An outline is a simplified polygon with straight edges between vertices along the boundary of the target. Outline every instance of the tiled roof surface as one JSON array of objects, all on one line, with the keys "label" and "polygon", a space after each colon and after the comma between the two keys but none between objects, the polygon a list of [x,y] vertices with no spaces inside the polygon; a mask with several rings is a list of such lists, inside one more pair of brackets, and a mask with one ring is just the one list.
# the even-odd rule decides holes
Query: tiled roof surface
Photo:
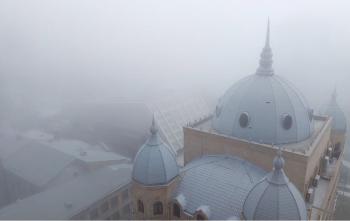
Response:
[{"label": "tiled roof surface", "polygon": [[177,164],[174,153],[171,148],[166,145],[157,134],[152,134],[148,140],[140,149],[137,154],[135,158],[133,176],[133,180],[139,183],[147,186],[160,185],[165,184],[177,177],[179,173]]},{"label": "tiled roof surface", "polygon": [[57,174],[61,171],[67,166],[75,159],[74,157],[48,147],[40,143],[33,141],[25,146],[5,160],[4,161],[4,168],[16,174],[30,182],[40,187],[47,183],[51,179]]},{"label": "tiled roof surface", "polygon": [[[131,165],[116,165],[115,167],[109,166],[105,166],[82,176],[79,176],[70,181],[40,193],[36,194],[24,199],[18,203],[14,203],[1,209],[0,212],[0,219],[11,220],[9,219],[20,220],[65,220],[69,219],[76,214],[107,195],[130,182],[132,167]],[[69,203],[72,205],[68,207],[64,203]]]},{"label": "tiled roof surface", "polygon": [[260,179],[266,175],[266,172],[260,168],[240,158],[226,155],[207,155],[200,158],[194,159],[183,168],[181,172],[181,176],[179,184],[175,192],[174,197],[175,198],[182,194],[183,194],[187,204],[185,211],[192,214],[201,206],[208,206],[210,209],[210,219],[219,219],[223,220],[233,216],[239,217],[239,213],[242,211],[244,200],[251,189]]},{"label": "tiled roof surface", "polygon": [[306,207],[303,198],[297,188],[290,181],[286,184],[279,185],[271,184],[265,179],[262,179],[252,190],[249,194],[245,203],[244,206],[243,212],[247,220],[306,220],[307,218]]}]

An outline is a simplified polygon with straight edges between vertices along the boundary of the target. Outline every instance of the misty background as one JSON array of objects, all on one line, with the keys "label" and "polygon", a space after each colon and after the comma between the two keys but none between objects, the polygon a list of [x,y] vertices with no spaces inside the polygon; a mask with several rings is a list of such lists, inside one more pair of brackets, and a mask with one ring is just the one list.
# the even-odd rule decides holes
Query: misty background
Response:
[{"label": "misty background", "polygon": [[277,1],[97,1],[16,1],[0,0],[0,105],[2,118],[20,119],[20,115],[38,112],[42,115],[52,115],[71,102],[88,102],[96,99],[100,102],[133,101],[161,97],[190,89],[199,90],[212,111],[219,97],[234,83],[244,77],[255,73],[264,44],[268,15],[271,23],[271,43],[275,73],[289,81],[300,90],[316,113],[324,105],[328,102],[336,84],[339,103],[349,117],[350,107],[348,100],[350,77],[350,64],[349,60],[350,44],[350,1],[297,1],[293,2]]},{"label": "misty background", "polygon": [[[244,77],[254,74],[259,65],[260,53],[265,43],[267,20],[270,16],[270,44],[272,48],[275,74],[284,78],[301,91],[316,115],[320,108],[328,103],[336,85],[338,95],[337,100],[347,116],[350,116],[350,59],[350,1],[229,1],[179,0],[175,1],[85,0],[0,0],[0,129],[11,128],[23,131],[59,122],[64,131],[69,125],[61,112],[77,103],[102,103],[147,101],[161,98],[190,90],[199,91],[210,110],[214,111],[217,101],[231,85]],[[86,138],[94,138],[95,143],[98,139],[92,135],[91,128],[79,128],[80,131],[69,130],[71,137],[89,142]],[[348,212],[350,201],[348,197],[339,201],[338,218],[350,216]],[[340,181],[350,186],[350,169],[343,166]],[[140,135],[132,144],[135,152],[147,138]],[[350,136],[347,136],[345,160],[350,161]],[[146,119],[133,119],[145,125],[149,129],[150,117]],[[84,111],[77,113],[89,117],[90,112]],[[132,158],[134,154],[119,152],[122,154]],[[79,131],[86,135],[84,139],[79,135]],[[110,120],[115,116],[107,114]],[[125,132],[126,136],[134,136]],[[148,129],[145,133],[148,137]]]}]

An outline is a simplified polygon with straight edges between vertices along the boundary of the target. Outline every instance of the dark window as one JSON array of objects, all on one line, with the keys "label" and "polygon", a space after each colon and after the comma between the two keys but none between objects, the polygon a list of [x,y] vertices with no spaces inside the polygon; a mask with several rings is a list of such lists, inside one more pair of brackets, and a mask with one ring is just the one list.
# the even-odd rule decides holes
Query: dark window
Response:
[{"label": "dark window", "polygon": [[122,210],[123,210],[123,215],[124,215],[130,212],[130,205],[128,204],[124,206]]},{"label": "dark window", "polygon": [[122,199],[123,201],[127,200],[129,196],[128,191],[128,189],[122,192]]},{"label": "dark window", "polygon": [[112,219],[115,220],[119,220],[119,211],[115,212],[112,216]]},{"label": "dark window", "polygon": [[180,218],[180,208],[178,204],[174,203],[173,205],[174,215],[175,216]]},{"label": "dark window", "polygon": [[157,202],[153,204],[153,214],[155,215],[159,214],[163,214],[163,206],[161,202]]},{"label": "dark window", "polygon": [[140,200],[138,200],[138,211],[143,212],[144,212],[144,205],[142,201]]},{"label": "dark window", "polygon": [[108,202],[103,203],[100,207],[101,214],[102,213],[104,213],[108,211]]},{"label": "dark window", "polygon": [[239,119],[239,123],[242,128],[248,127],[247,126],[249,123],[249,114],[246,112],[245,112],[241,114]]},{"label": "dark window", "polygon": [[205,220],[205,218],[200,214],[197,215],[197,220]]},{"label": "dark window", "polygon": [[288,130],[291,128],[292,124],[292,117],[288,114],[284,114],[282,118],[282,125],[283,129]]},{"label": "dark window", "polygon": [[114,207],[118,205],[118,196],[113,196],[115,197],[112,197],[110,201],[111,207]]},{"label": "dark window", "polygon": [[340,142],[338,142],[335,144],[334,151],[334,152],[340,149]]},{"label": "dark window", "polygon": [[98,209],[96,208],[91,211],[90,212],[90,219],[93,220],[97,219],[98,217]]}]

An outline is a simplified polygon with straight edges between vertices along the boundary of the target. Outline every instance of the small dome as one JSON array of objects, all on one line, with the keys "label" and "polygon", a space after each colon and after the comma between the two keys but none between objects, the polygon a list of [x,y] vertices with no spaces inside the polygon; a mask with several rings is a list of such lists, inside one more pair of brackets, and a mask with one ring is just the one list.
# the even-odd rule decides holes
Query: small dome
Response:
[{"label": "small dome", "polygon": [[274,74],[272,67],[272,54],[269,42],[269,29],[268,29],[265,46],[261,54],[260,65],[255,74],[247,77],[239,81],[230,88],[227,91],[219,100],[213,120],[213,127],[220,133],[248,140],[252,140],[258,142],[279,144],[299,142],[310,137],[314,131],[313,113],[306,100],[300,92],[286,80]]},{"label": "small dome", "polygon": [[242,213],[247,220],[307,220],[307,214],[305,202],[299,190],[295,187],[293,183],[289,181],[282,168],[284,164],[284,160],[281,156],[281,149],[279,149],[277,155],[274,160],[274,169],[267,175],[263,178],[252,188],[247,197],[244,204]]},{"label": "small dome", "polygon": [[333,119],[331,130],[334,131],[344,131],[344,133],[347,129],[347,125],[346,118],[344,113],[338,104],[336,99],[337,97],[336,89],[335,89],[331,96],[332,98],[330,102],[324,107],[320,110],[320,114],[324,116],[331,116]]},{"label": "small dome", "polygon": [[150,129],[151,133],[150,137],[147,141],[140,149],[136,155],[134,163],[133,178],[134,181],[147,186],[162,185],[166,184],[171,181],[179,175],[179,172],[177,164],[174,153],[168,145],[163,142],[157,133],[158,130],[153,119],[152,125]]}]

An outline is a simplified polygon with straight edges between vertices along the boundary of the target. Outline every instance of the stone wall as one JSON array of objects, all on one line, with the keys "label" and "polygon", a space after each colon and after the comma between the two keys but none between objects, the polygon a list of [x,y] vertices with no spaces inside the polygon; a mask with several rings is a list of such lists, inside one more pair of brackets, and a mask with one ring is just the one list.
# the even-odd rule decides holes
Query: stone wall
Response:
[{"label": "stone wall", "polygon": [[[268,172],[273,168],[273,160],[277,152],[277,147],[233,138],[225,135],[221,135],[199,130],[194,128],[184,127],[184,159],[185,165],[192,160],[203,155],[216,154],[220,154],[231,155],[242,158],[262,168]],[[328,141],[329,137],[329,130],[327,125],[323,130],[325,134],[321,136],[320,143],[315,142],[314,147],[316,155],[309,161],[308,156],[300,152],[292,152],[288,150],[283,151],[283,157],[285,161],[284,170],[289,179],[297,186],[301,193],[304,193],[306,188],[306,177],[309,177],[313,174],[313,170],[317,167],[319,158],[317,154],[322,152]],[[306,175],[308,167],[308,175]]]},{"label": "stone wall", "polygon": [[[175,189],[178,184],[180,176],[178,177],[167,185],[153,186],[144,186],[136,182],[132,181],[132,189],[133,201],[134,215],[135,215],[134,219],[140,219],[163,220],[169,220],[169,203],[174,193]],[[163,214],[154,215],[153,210],[153,204],[160,201],[163,205]],[[144,212],[140,212],[138,209],[138,200],[142,200],[144,207]]]}]

